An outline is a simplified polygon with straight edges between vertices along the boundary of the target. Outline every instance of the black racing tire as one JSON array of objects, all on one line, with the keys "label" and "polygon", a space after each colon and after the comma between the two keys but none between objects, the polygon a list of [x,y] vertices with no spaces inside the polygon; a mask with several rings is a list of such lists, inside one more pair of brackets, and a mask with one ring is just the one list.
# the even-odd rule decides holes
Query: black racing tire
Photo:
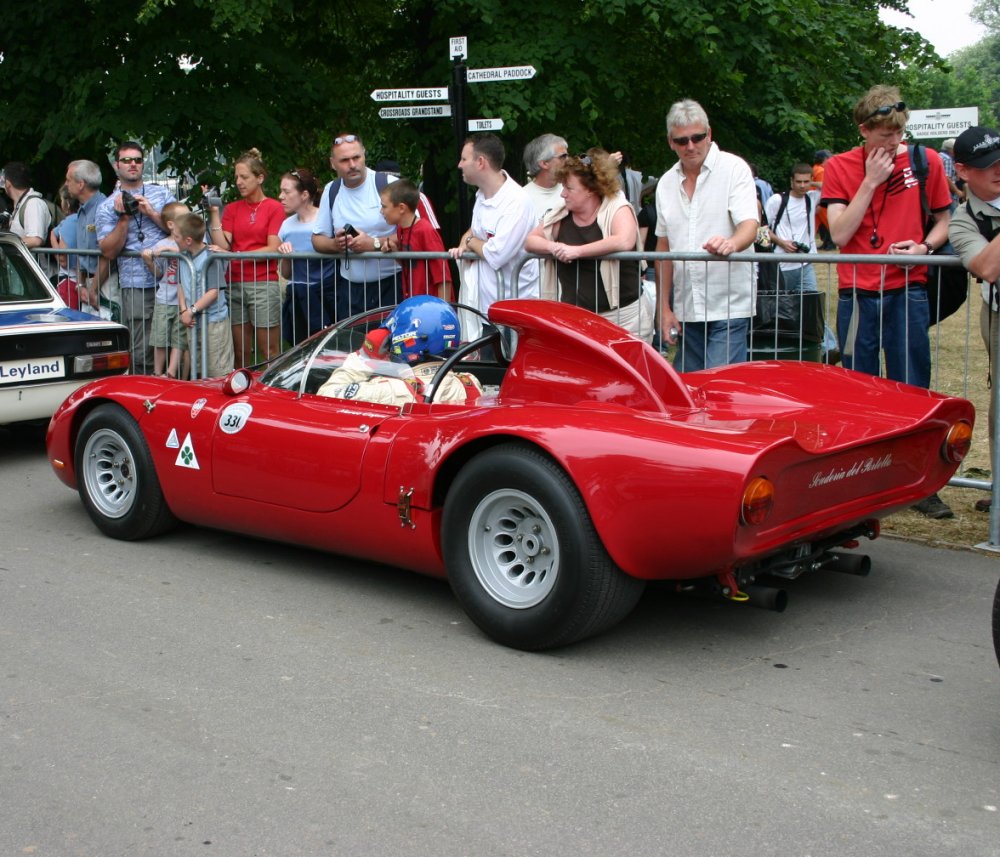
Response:
[{"label": "black racing tire", "polygon": [[499,445],[476,456],[463,468],[451,486],[445,502],[442,529],[442,547],[451,587],[466,613],[481,630],[500,643],[517,649],[536,651],[566,645],[600,633],[621,621],[636,606],[646,582],[626,575],[613,563],[596,531],[577,488],[562,469],[541,451],[521,443]]},{"label": "black racing tire", "polygon": [[998,582],[993,604],[992,617],[992,624],[993,640],[996,657],[1000,666],[1000,582]]},{"label": "black racing tire", "polygon": [[84,419],[75,444],[75,463],[79,493],[84,506],[94,523],[105,535],[122,540],[139,540],[162,533],[177,523],[163,496],[148,445],[135,419],[118,405],[105,404],[96,408]]}]

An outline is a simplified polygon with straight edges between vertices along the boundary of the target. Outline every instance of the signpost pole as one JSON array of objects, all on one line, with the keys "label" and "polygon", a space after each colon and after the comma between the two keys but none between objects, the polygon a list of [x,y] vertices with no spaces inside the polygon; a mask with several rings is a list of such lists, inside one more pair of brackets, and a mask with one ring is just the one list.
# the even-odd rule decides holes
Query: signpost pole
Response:
[{"label": "signpost pole", "polygon": [[[467,134],[466,90],[467,86],[467,67],[463,59],[459,58],[454,62],[452,72],[452,82],[450,88],[450,98],[452,109],[452,115],[456,146],[456,163],[460,159],[465,138]],[[470,211],[468,190],[462,178],[458,176],[458,202],[459,224],[460,233],[467,229],[470,222]]]}]

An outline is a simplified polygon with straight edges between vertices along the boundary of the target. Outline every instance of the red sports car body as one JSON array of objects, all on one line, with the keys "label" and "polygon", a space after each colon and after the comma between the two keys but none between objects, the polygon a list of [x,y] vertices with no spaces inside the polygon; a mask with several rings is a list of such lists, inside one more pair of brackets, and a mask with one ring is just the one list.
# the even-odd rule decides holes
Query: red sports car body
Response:
[{"label": "red sports car body", "polygon": [[[385,312],[319,333],[260,372],[240,371],[226,379],[190,383],[135,375],[103,379],[74,392],[50,421],[47,449],[57,476],[80,494],[100,530],[119,538],[141,538],[160,532],[177,520],[338,552],[448,578],[465,610],[488,634],[508,645],[534,650],[564,644],[604,630],[628,614],[647,580],[666,580],[784,607],[784,591],[759,585],[827,567],[864,572],[867,567],[832,550],[878,534],[877,520],[914,503],[945,485],[968,448],[975,412],[968,401],[838,368],[794,362],[757,362],[680,375],[653,349],[592,313],[559,303],[505,300],[490,308],[487,338],[452,359],[486,383],[486,396],[463,405],[426,402],[400,407],[321,397],[314,390]],[[488,360],[487,343],[500,358]]]}]

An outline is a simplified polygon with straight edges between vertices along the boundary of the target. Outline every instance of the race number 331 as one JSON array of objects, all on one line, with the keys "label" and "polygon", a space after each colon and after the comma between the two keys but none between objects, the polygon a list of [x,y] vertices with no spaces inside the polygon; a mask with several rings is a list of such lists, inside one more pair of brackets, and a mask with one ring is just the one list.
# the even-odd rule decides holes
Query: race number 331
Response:
[{"label": "race number 331", "polygon": [[249,404],[244,402],[242,403],[235,403],[228,406],[221,412],[219,420],[219,426],[223,433],[230,434],[235,434],[241,431],[246,425],[252,413],[253,407]]}]

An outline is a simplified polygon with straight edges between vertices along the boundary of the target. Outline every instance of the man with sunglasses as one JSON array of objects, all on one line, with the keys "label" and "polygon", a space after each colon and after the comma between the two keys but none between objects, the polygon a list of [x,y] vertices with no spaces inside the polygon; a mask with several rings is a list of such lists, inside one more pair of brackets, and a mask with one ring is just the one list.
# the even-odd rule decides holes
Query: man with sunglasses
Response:
[{"label": "man with sunglasses", "polygon": [[[914,172],[903,137],[909,114],[897,88],[876,84],[855,105],[853,116],[863,144],[826,161],[821,204],[827,208],[831,235],[842,253],[881,256],[927,256],[947,242],[951,198],[940,158],[934,150],[926,149],[927,166],[926,197],[933,223],[928,230],[921,200],[920,182]],[[841,263],[837,267],[839,286],[837,333],[844,367],[880,376],[883,351],[887,378],[926,388],[930,385],[929,307],[926,286],[928,271],[926,265],[910,266]],[[913,508],[931,518],[952,517],[952,511],[935,494]]]},{"label": "man with sunglasses", "polygon": [[[95,226],[99,246],[106,259],[117,260],[118,282],[121,292],[122,323],[129,327],[132,344],[132,361],[130,371],[134,374],[153,373],[153,352],[151,335],[156,279],[139,254],[146,248],[151,248],[167,237],[160,213],[165,204],[176,201],[174,196],[167,188],[143,179],[144,150],[137,142],[128,141],[120,144],[115,153],[114,170],[118,178],[118,189],[98,206],[95,216]],[[135,201],[127,204],[121,195],[127,191]]]},{"label": "man with sunglasses", "polygon": [[[721,150],[713,140],[706,112],[696,101],[683,100],[673,104],[667,116],[668,143],[680,160],[659,179],[656,194],[658,252],[707,252],[722,257],[751,249],[758,230],[757,193],[749,165],[739,157]],[[673,362],[683,372],[746,361],[749,321],[753,314],[753,262],[657,262],[659,330],[663,341],[675,343],[677,330],[682,332],[681,343]]]},{"label": "man with sunglasses", "polygon": [[[366,150],[360,137],[352,132],[335,136],[331,149],[330,163],[338,178],[327,184],[321,197],[313,231],[312,242],[315,252],[346,255],[338,264],[336,278],[336,320],[340,321],[352,315],[381,306],[392,306],[399,302],[402,296],[398,265],[391,259],[358,260],[349,258],[351,253],[364,253],[384,250],[383,245],[396,231],[382,216],[378,174],[366,167]],[[383,173],[383,182],[396,181],[396,176]]]}]

